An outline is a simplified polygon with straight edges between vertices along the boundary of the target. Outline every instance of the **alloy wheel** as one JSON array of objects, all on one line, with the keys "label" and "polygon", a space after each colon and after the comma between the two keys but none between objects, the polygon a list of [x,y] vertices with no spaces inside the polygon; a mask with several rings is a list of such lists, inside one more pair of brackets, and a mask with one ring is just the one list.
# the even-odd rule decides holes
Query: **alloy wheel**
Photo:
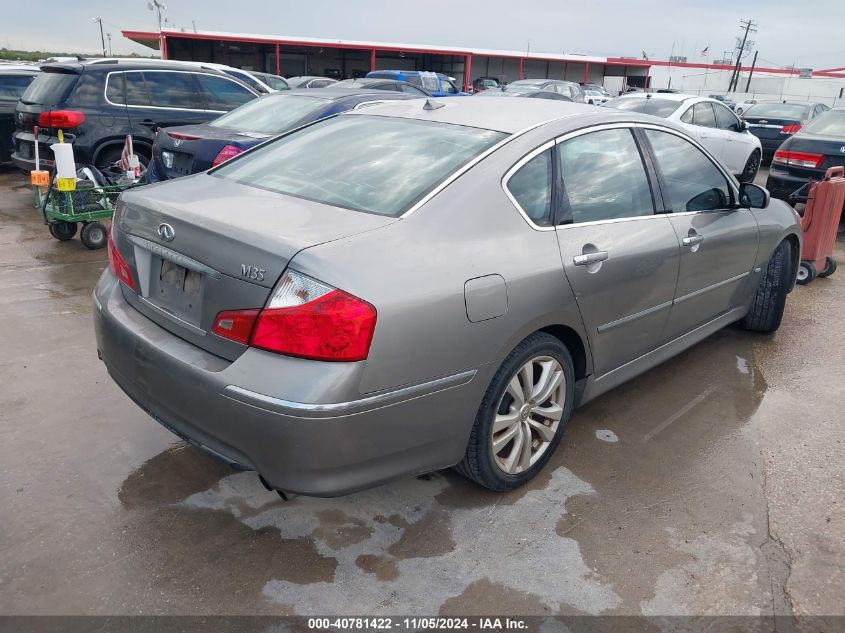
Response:
[{"label": "alloy wheel", "polygon": [[742,175],[742,182],[752,182],[756,176],[761,162],[760,156],[755,150],[749,158]]},{"label": "alloy wheel", "polygon": [[527,471],[546,451],[557,433],[563,413],[566,397],[565,373],[559,361],[549,356],[538,356],[525,363],[511,378],[500,401],[492,427],[490,442],[496,465],[507,474],[518,474]]}]

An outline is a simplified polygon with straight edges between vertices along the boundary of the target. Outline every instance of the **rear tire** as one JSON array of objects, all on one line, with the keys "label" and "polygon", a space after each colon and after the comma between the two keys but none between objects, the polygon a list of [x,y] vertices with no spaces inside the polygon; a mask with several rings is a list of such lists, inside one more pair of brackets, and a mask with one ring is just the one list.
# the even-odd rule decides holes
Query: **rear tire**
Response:
[{"label": "rear tire", "polygon": [[108,233],[105,227],[101,222],[91,222],[85,223],[80,233],[80,239],[87,248],[94,250],[102,248],[106,245],[107,241]]},{"label": "rear tire", "polygon": [[767,333],[776,331],[781,323],[787,295],[791,284],[792,252],[792,246],[788,240],[784,240],[776,249],[772,256],[762,279],[759,285],[749,313],[742,319],[741,324],[743,328],[752,331]]},{"label": "rear tire", "polygon": [[825,278],[831,275],[835,272],[837,268],[837,264],[836,260],[831,257],[827,257],[825,267],[822,271],[818,273],[818,278]]},{"label": "rear tire", "polygon": [[571,415],[574,396],[574,371],[571,355],[560,340],[548,334],[538,332],[523,340],[505,359],[487,389],[476,417],[463,460],[455,467],[462,475],[493,491],[502,492],[516,489],[531,480],[544,466],[556,449]]},{"label": "rear tire", "polygon": [[806,285],[812,282],[818,275],[816,268],[811,262],[802,261],[799,265],[797,273],[796,282],[800,285]]},{"label": "rear tire", "polygon": [[51,235],[56,239],[60,241],[67,241],[72,239],[75,235],[77,231],[77,224],[63,221],[54,221],[49,223],[49,230]]}]

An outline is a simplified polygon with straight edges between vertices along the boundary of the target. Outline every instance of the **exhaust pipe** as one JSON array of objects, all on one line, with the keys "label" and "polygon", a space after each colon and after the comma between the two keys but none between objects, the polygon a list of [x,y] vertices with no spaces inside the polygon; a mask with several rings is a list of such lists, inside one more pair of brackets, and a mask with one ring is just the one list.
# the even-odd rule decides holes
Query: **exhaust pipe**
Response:
[{"label": "exhaust pipe", "polygon": [[293,493],[287,492],[283,490],[272,487],[260,473],[259,475],[259,479],[261,483],[268,491],[277,493],[281,499],[287,502],[291,501],[300,495]]}]

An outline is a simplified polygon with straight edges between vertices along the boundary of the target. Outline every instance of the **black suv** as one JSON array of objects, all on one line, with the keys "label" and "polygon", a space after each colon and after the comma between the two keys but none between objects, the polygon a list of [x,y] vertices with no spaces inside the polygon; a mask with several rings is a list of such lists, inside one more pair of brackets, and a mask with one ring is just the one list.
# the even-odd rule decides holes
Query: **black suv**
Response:
[{"label": "black suv", "polygon": [[34,66],[28,69],[17,66],[8,66],[0,65],[0,164],[9,161],[13,150],[13,143],[12,138],[15,127],[15,107],[21,96],[39,72],[38,66]]},{"label": "black suv", "polygon": [[127,134],[132,134],[136,153],[144,165],[149,161],[155,128],[206,122],[241,105],[257,96],[252,89],[213,68],[175,62],[104,60],[91,60],[74,63],[45,64],[41,68],[41,72],[23,94],[16,108],[16,129],[12,159],[15,165],[26,170],[34,169],[34,125],[39,127],[38,137],[40,156],[49,170],[53,164],[50,145],[58,141],[56,132],[63,129],[65,140],[73,143],[76,162],[105,167],[119,160]]}]

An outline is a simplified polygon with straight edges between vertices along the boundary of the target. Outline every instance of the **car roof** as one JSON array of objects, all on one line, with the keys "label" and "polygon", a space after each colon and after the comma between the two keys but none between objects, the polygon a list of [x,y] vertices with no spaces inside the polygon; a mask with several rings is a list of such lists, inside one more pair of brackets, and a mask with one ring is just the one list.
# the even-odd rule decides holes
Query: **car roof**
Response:
[{"label": "car roof", "polygon": [[360,88],[350,88],[329,86],[324,88],[314,89],[299,88],[290,90],[280,91],[269,96],[300,95],[327,101],[332,101],[344,98],[374,96],[380,99],[386,98],[405,97],[404,93],[385,91],[384,90]]},{"label": "car roof", "polygon": [[30,69],[26,69],[17,67],[13,68],[5,68],[0,65],[0,74],[8,76],[32,76],[36,75],[40,73],[40,69],[36,67]]},{"label": "car roof", "polygon": [[[635,121],[654,122],[654,117],[572,102],[541,99],[495,99],[475,98],[459,99],[413,98],[399,102],[386,103],[347,113],[357,115],[371,115],[432,121],[499,131],[512,134],[556,120],[570,118],[579,121],[589,119],[601,121]],[[437,104],[436,108],[424,108],[427,103]],[[665,123],[666,127],[679,128]]]},{"label": "car roof", "polygon": [[715,101],[715,99],[711,99],[708,97],[701,97],[697,95],[693,95],[680,93],[651,93],[635,92],[621,95],[616,98],[635,99],[642,99],[651,98],[664,100],[681,102],[693,99],[697,99]]},{"label": "car roof", "polygon": [[101,58],[90,60],[81,60],[77,62],[47,63],[41,66],[42,70],[57,68],[69,69],[78,72],[85,70],[101,68],[105,71],[116,70],[142,70],[146,69],[155,70],[177,70],[192,71],[203,70],[210,73],[225,74],[216,65],[192,62],[183,62],[167,60],[115,58]]}]

